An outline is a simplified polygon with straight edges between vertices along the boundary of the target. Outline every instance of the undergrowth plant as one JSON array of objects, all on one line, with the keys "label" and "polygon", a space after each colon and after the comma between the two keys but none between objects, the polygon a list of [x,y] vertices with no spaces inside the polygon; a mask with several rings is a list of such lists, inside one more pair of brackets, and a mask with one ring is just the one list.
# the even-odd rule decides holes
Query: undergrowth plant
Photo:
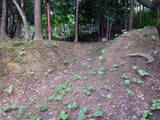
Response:
[{"label": "undergrowth plant", "polygon": [[92,85],[89,85],[87,88],[82,90],[82,92],[86,94],[88,96],[90,96],[95,89],[96,91],[96,87]]},{"label": "undergrowth plant", "polygon": [[138,72],[138,74],[142,77],[150,75],[149,74],[149,73],[143,70],[139,69]]},{"label": "undergrowth plant", "polygon": [[36,108],[39,112],[43,112],[48,110],[49,108],[47,104],[38,104],[36,107]]},{"label": "undergrowth plant", "polygon": [[65,85],[61,85],[59,86],[54,89],[54,93],[46,99],[49,101],[54,101],[52,100],[61,101],[62,100],[64,95],[70,91],[71,91],[71,88],[70,88]]},{"label": "undergrowth plant", "polygon": [[78,75],[73,75],[72,80],[79,80],[83,77],[82,76]]},{"label": "undergrowth plant", "polygon": [[97,73],[100,75],[104,75],[106,73],[104,68],[100,68]]},{"label": "undergrowth plant", "polygon": [[67,112],[68,111],[63,110],[61,112],[60,110],[59,119],[62,120],[67,120],[68,116],[69,116]]},{"label": "undergrowth plant", "polygon": [[153,99],[152,104],[149,110],[144,110],[143,114],[140,120],[149,120],[149,117],[153,115],[154,113],[153,112],[157,110],[160,110],[160,99]]},{"label": "undergrowth plant", "polygon": [[74,102],[70,104],[69,103],[67,107],[69,108],[67,109],[71,109],[69,110],[78,108],[78,102]]},{"label": "undergrowth plant", "polygon": [[15,104],[10,104],[12,105],[8,105],[6,106],[1,108],[1,111],[4,112],[8,112],[17,110],[21,108],[22,106]]}]

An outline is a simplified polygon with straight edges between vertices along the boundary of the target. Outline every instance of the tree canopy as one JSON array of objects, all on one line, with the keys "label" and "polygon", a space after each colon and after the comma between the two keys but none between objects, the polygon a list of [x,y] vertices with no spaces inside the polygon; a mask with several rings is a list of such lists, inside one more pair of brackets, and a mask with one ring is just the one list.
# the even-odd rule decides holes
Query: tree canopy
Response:
[{"label": "tree canopy", "polygon": [[[1,38],[20,38],[20,39],[24,37],[29,40],[33,39],[36,40],[59,38],[65,39],[69,37],[73,37],[77,33],[77,39],[82,36],[89,35],[97,34],[98,37],[95,39],[101,41],[103,37],[107,40],[111,39],[120,34],[125,30],[131,30],[134,28],[138,28],[143,27],[146,25],[154,25],[157,23],[156,14],[149,11],[159,11],[159,7],[157,2],[155,0],[151,1],[140,0],[134,1],[136,0],[76,0],[78,1],[73,0],[27,0],[29,1],[21,0],[18,1],[14,0],[2,0],[0,4],[0,9],[1,29],[2,27],[1,34]],[[145,24],[141,21],[145,20],[147,24]],[[6,19],[4,24],[4,19]],[[17,2],[17,5],[14,3]],[[78,6],[76,3],[78,2]]]}]

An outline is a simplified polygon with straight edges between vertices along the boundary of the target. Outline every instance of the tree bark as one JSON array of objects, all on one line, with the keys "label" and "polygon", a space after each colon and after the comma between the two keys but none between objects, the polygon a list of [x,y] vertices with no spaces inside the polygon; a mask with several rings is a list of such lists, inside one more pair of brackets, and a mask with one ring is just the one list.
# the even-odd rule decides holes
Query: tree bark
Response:
[{"label": "tree bark", "polygon": [[[16,0],[13,0],[13,2],[15,5],[21,17],[24,24],[25,33],[24,37],[25,41],[28,41],[29,39],[29,34],[28,23],[25,15],[23,11],[20,7]],[[21,2],[23,2],[22,0]]]},{"label": "tree bark", "polygon": [[43,39],[42,35],[42,31],[41,18],[41,0],[34,0],[34,21],[35,29],[34,40],[42,40]]},{"label": "tree bark", "polygon": [[76,15],[75,28],[75,38],[74,42],[78,42],[79,30],[79,0],[77,0],[76,3]]},{"label": "tree bark", "polygon": [[[128,0],[126,0],[124,5],[125,7],[125,16],[129,15],[128,14]],[[128,30],[128,17],[127,17],[124,22],[125,22],[124,27],[124,29]]]},{"label": "tree bark", "polygon": [[51,29],[50,16],[50,5],[48,0],[46,0],[47,12],[47,27],[48,35],[48,39],[51,40]]},{"label": "tree bark", "polygon": [[97,23],[97,27],[98,35],[98,39],[99,43],[101,40],[101,29],[100,24],[101,26],[100,21],[100,16],[98,16]]},{"label": "tree bark", "polygon": [[135,4],[135,0],[130,0],[130,10],[129,23],[129,29],[127,30],[131,31],[133,29],[133,25],[134,13],[135,12],[134,8]]},{"label": "tree bark", "polygon": [[7,25],[7,0],[3,0],[2,3],[2,16],[1,20],[0,33],[0,40],[5,39],[7,39],[8,38],[6,33]]},{"label": "tree bark", "polygon": [[21,24],[21,20],[18,16],[18,18],[15,28],[13,36],[13,39],[15,39],[19,38],[20,34]]}]

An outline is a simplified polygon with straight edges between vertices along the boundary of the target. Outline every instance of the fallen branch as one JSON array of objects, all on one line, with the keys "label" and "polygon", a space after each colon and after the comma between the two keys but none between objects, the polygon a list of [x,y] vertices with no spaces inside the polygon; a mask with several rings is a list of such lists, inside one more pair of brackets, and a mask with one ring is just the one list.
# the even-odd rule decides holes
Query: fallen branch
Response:
[{"label": "fallen branch", "polygon": [[146,59],[148,61],[145,63],[151,63],[155,60],[154,59],[151,55],[143,53],[135,53],[133,54],[128,54],[125,56],[134,57],[142,57]]}]

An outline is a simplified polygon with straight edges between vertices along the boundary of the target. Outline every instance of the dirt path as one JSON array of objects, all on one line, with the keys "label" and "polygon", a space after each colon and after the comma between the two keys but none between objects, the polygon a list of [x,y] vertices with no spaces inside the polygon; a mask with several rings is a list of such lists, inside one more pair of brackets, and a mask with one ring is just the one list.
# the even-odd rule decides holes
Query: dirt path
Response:
[{"label": "dirt path", "polygon": [[[121,37],[116,42],[112,41],[108,43],[76,44],[71,47],[71,51],[66,51],[62,52],[64,49],[60,52],[58,48],[56,52],[54,48],[48,51],[50,54],[54,51],[58,58],[56,62],[48,56],[47,60],[51,62],[47,64],[47,62],[41,63],[45,69],[43,72],[30,73],[30,75],[22,74],[7,76],[1,78],[3,81],[8,79],[12,81],[13,89],[11,96],[4,92],[3,91],[0,101],[0,106],[5,112],[0,112],[0,120],[14,120],[18,119],[23,120],[45,120],[56,120],[60,119],[75,120],[141,120],[144,110],[148,110],[150,108],[152,100],[159,97],[159,71],[157,71],[159,67],[159,62],[156,62],[150,65],[146,65],[144,60],[141,58],[136,59],[125,57],[126,53],[139,51],[142,52],[146,52],[160,50],[159,48],[149,43],[149,50],[147,45],[138,47],[135,39],[139,32],[132,32],[131,34],[127,34],[128,37]],[[149,75],[142,77],[137,73],[135,69],[140,69],[149,73]],[[154,112],[153,116],[148,119],[155,120],[160,117],[158,112]],[[151,33],[156,31],[148,29],[147,32]],[[154,57],[158,59],[159,55],[158,52]],[[135,50],[135,45],[138,48]]]}]

